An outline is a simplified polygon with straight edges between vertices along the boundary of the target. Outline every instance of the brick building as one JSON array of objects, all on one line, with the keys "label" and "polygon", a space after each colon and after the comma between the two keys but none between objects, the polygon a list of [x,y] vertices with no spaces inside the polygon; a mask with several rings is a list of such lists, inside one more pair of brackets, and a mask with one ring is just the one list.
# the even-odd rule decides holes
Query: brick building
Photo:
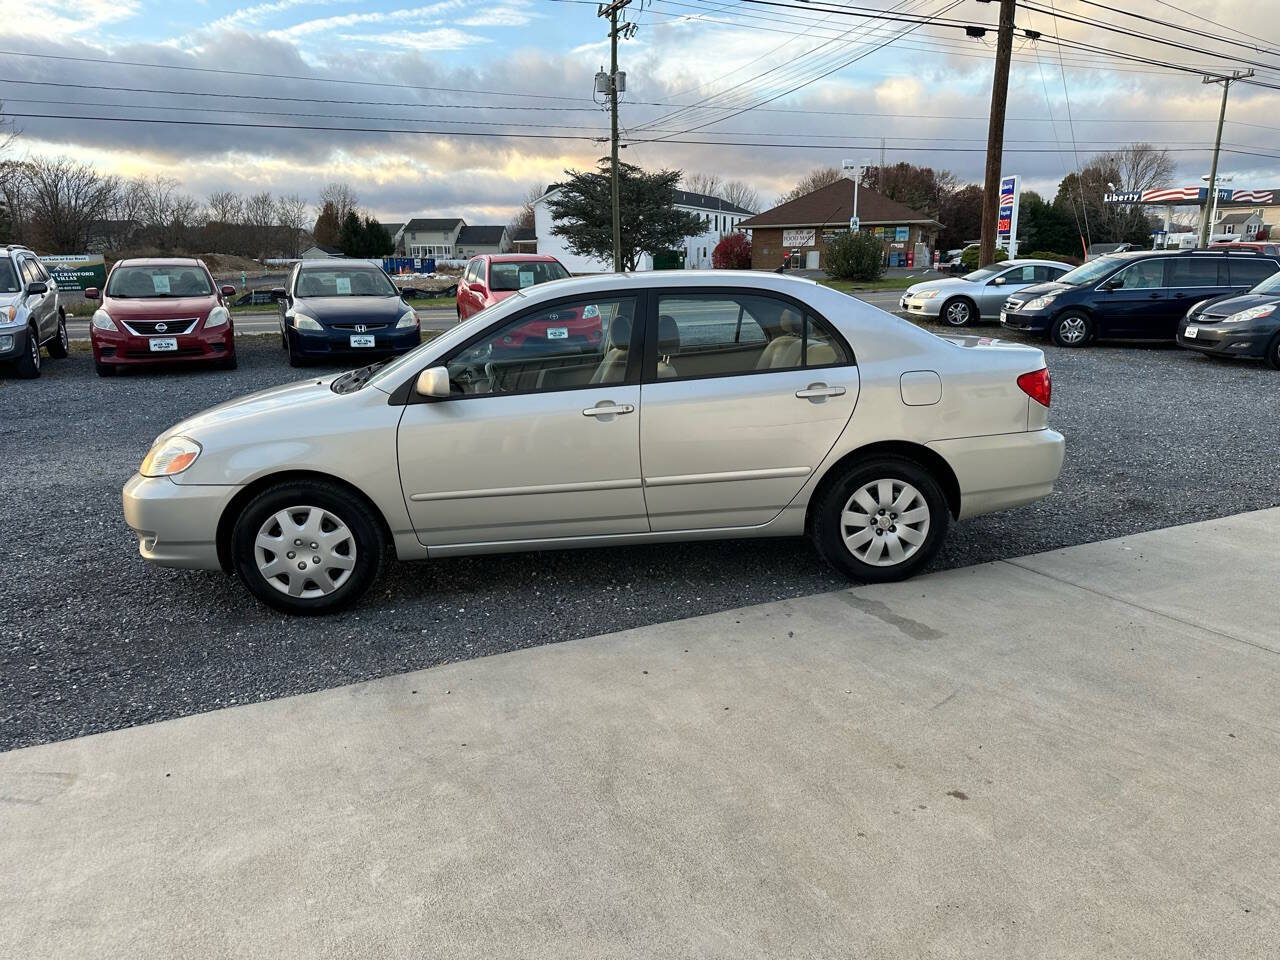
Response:
[{"label": "brick building", "polygon": [[[754,269],[772,270],[780,266],[787,254],[794,250],[799,252],[799,266],[815,269],[823,267],[825,245],[838,233],[847,232],[853,211],[853,184],[851,180],[842,180],[739,222],[737,228],[750,231],[752,236],[752,265]],[[932,252],[934,240],[942,224],[922,213],[885,197],[869,187],[858,186],[858,213],[860,230],[881,236],[885,245],[886,263],[912,267],[925,250]]]}]

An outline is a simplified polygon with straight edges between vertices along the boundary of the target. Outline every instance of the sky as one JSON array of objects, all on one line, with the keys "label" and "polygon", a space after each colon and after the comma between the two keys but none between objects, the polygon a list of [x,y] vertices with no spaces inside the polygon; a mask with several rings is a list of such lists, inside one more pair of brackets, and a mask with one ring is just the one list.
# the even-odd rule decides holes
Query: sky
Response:
[{"label": "sky", "polygon": [[[443,0],[410,7],[401,0],[275,0],[268,2],[113,0],[0,0],[0,102],[16,138],[7,156],[65,155],[121,176],[172,175],[197,199],[217,190],[295,192],[314,202],[325,182],[351,183],[364,207],[384,221],[454,214],[476,224],[506,222],[528,192],[607,155],[608,114],[592,98],[593,75],[608,61],[607,32],[594,3],[577,0]],[[712,173],[754,185],[766,206],[815,166],[880,161],[903,160],[949,170],[965,183],[982,180],[995,36],[967,38],[963,25],[994,25],[998,5],[977,0],[840,0],[800,9],[744,0],[635,0],[626,15],[637,31],[619,44],[628,87],[620,111],[627,160],[645,167]],[[1011,71],[1004,171],[1051,198],[1061,177],[1100,150],[1143,139],[1174,150],[1178,185],[1196,184],[1207,171],[1222,88],[1193,74],[1017,37]],[[1259,79],[1280,86],[1280,27],[1269,17],[1241,17],[1237,0],[1130,0],[1124,10],[1151,18],[1149,23],[1076,0],[1045,0],[1018,7],[1016,24],[1050,36],[1122,50],[1188,68],[1227,71],[1255,61]],[[1220,170],[1238,188],[1280,187],[1280,90],[1237,83],[1231,90],[1224,141]],[[1183,51],[1072,22],[1070,16],[1096,19],[1213,51]],[[936,17],[929,25],[843,15],[839,10]],[[94,118],[165,119],[182,123],[108,122]]]}]

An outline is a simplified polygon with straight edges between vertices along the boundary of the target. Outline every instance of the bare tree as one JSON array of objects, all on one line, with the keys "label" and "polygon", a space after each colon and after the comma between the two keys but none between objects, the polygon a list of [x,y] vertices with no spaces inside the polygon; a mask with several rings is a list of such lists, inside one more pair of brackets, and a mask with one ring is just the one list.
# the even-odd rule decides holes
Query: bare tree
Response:
[{"label": "bare tree", "polygon": [[723,184],[718,174],[692,173],[686,172],[681,175],[681,187],[690,192],[716,197],[722,197],[721,191]]},{"label": "bare tree", "polygon": [[1141,191],[1168,185],[1173,179],[1177,167],[1169,151],[1145,142],[1136,142],[1122,148],[1101,154],[1094,160],[1094,165],[1103,168],[1114,168],[1119,178],[1116,182],[1117,188],[1128,191]]},{"label": "bare tree", "polygon": [[246,198],[244,206],[244,223],[254,256],[258,258],[266,257],[273,238],[277,211],[275,199],[268,190]]},{"label": "bare tree", "polygon": [[512,234],[522,230],[532,230],[535,226],[535,216],[533,206],[534,202],[542,196],[544,192],[540,184],[531,184],[526,190],[521,206],[508,225],[508,233]]},{"label": "bare tree", "polygon": [[86,249],[94,226],[108,215],[119,184],[118,177],[102,175],[92,168],[66,157],[39,157],[28,160],[24,165],[25,192],[24,199],[30,212],[33,240],[53,252],[64,253],[78,252]]},{"label": "bare tree", "polygon": [[308,203],[300,194],[291,194],[279,197],[276,201],[275,219],[284,233],[282,240],[287,256],[298,257],[300,252],[301,235],[308,221]]},{"label": "bare tree", "polygon": [[326,185],[321,192],[320,199],[322,208],[326,202],[334,205],[339,224],[343,222],[349,212],[358,212],[358,198],[353,188],[348,183],[335,181]]},{"label": "bare tree", "polygon": [[812,171],[800,180],[791,190],[779,197],[778,202],[779,204],[791,201],[837,182],[842,178],[841,171],[833,167],[821,167]]},{"label": "bare tree", "polygon": [[229,224],[237,224],[242,221],[244,209],[244,200],[240,195],[232,191],[218,191],[208,195],[207,206],[211,220],[218,223]]},{"label": "bare tree", "polygon": [[136,191],[139,217],[151,240],[163,249],[171,249],[185,245],[191,228],[195,225],[200,207],[198,202],[191,196],[180,191],[180,183],[177,179],[160,175],[136,180],[129,188],[131,192]]},{"label": "bare tree", "polygon": [[758,192],[746,182],[738,180],[734,180],[724,183],[718,195],[726,201],[751,212],[758,212],[760,208],[760,200]]}]

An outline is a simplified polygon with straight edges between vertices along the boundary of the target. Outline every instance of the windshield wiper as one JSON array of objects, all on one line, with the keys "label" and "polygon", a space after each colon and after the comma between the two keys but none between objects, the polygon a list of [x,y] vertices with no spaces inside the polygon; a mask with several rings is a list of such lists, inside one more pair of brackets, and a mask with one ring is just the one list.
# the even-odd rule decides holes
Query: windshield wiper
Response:
[{"label": "windshield wiper", "polygon": [[360,389],[376,371],[389,361],[383,359],[340,375],[331,385],[331,389],[338,393],[349,393]]}]

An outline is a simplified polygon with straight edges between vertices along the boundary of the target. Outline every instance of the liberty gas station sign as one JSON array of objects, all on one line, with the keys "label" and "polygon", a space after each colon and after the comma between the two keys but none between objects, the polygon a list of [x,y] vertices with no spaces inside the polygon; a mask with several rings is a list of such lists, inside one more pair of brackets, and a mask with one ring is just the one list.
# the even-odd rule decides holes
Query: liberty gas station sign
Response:
[{"label": "liberty gas station sign", "polygon": [[997,225],[997,245],[1006,250],[1010,259],[1017,257],[1017,234],[1019,203],[1019,175],[1003,176],[1000,185],[1000,198]]}]

